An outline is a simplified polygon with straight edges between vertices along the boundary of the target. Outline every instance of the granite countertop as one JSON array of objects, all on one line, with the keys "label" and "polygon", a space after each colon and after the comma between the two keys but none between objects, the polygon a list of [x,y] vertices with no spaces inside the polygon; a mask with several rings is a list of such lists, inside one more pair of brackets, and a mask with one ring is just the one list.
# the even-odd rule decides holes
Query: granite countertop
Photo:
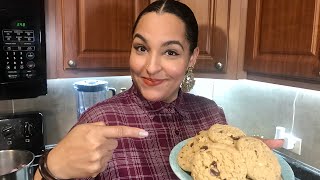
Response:
[{"label": "granite countertop", "polygon": [[295,176],[296,180],[320,180],[320,170],[306,164],[298,160],[296,160],[276,150],[273,150],[278,154],[289,164],[293,171]]}]

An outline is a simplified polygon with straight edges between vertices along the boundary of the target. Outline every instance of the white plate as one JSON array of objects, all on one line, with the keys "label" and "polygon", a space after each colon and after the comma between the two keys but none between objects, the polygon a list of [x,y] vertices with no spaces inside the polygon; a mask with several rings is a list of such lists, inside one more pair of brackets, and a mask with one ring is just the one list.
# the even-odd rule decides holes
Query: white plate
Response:
[{"label": "white plate", "polygon": [[[187,173],[180,168],[177,162],[177,156],[180,150],[187,142],[187,140],[184,140],[176,145],[172,150],[170,154],[169,159],[170,165],[173,171],[177,176],[179,179],[184,180],[192,180],[192,177]],[[281,166],[281,171],[283,180],[293,180],[295,179],[294,174],[291,168],[287,162],[279,155],[275,153]]]}]

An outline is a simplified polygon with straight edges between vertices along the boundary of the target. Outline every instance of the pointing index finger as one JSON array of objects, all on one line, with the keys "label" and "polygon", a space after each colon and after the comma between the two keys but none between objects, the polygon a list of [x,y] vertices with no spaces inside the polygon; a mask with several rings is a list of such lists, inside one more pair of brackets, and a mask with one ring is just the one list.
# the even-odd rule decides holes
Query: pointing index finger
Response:
[{"label": "pointing index finger", "polygon": [[142,129],[134,127],[124,126],[101,126],[101,131],[104,137],[109,138],[121,138],[125,137],[140,138],[144,138],[148,136],[148,132]]}]

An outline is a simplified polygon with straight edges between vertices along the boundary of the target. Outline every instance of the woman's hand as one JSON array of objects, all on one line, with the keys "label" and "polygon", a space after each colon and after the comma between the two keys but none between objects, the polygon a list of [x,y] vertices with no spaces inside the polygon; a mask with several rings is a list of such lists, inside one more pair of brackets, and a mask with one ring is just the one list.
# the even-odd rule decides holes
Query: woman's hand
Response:
[{"label": "woman's hand", "polygon": [[284,140],[282,139],[265,139],[258,137],[254,137],[260,139],[262,141],[271,149],[276,149],[282,147],[282,146],[284,142]]},{"label": "woman's hand", "polygon": [[64,179],[88,177],[95,177],[101,172],[105,170],[107,163],[112,157],[113,150],[117,147],[118,143],[115,138],[129,137],[138,138],[143,138],[148,136],[147,132],[141,129],[132,127],[122,126],[108,126],[103,122],[99,122],[97,123],[91,123],[79,125],[73,128],[61,142],[49,153],[47,162],[49,171],[55,176],[60,179]]}]

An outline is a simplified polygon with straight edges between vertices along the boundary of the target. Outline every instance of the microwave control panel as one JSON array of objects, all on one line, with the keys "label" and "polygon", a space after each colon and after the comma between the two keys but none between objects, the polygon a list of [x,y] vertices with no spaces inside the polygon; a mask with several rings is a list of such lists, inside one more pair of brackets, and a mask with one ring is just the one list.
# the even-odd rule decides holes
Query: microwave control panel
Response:
[{"label": "microwave control panel", "polygon": [[[8,81],[15,80],[27,79],[31,79],[37,76],[37,68],[36,68],[38,60],[36,49],[35,36],[35,31],[31,29],[2,29],[3,51],[3,59],[2,57],[4,72],[4,79]],[[25,23],[19,22],[21,23],[17,22],[17,24],[23,25]]]},{"label": "microwave control panel", "polygon": [[44,0],[12,0],[8,1],[0,2],[0,100],[31,98],[47,94],[46,46],[45,31],[45,25]]}]

